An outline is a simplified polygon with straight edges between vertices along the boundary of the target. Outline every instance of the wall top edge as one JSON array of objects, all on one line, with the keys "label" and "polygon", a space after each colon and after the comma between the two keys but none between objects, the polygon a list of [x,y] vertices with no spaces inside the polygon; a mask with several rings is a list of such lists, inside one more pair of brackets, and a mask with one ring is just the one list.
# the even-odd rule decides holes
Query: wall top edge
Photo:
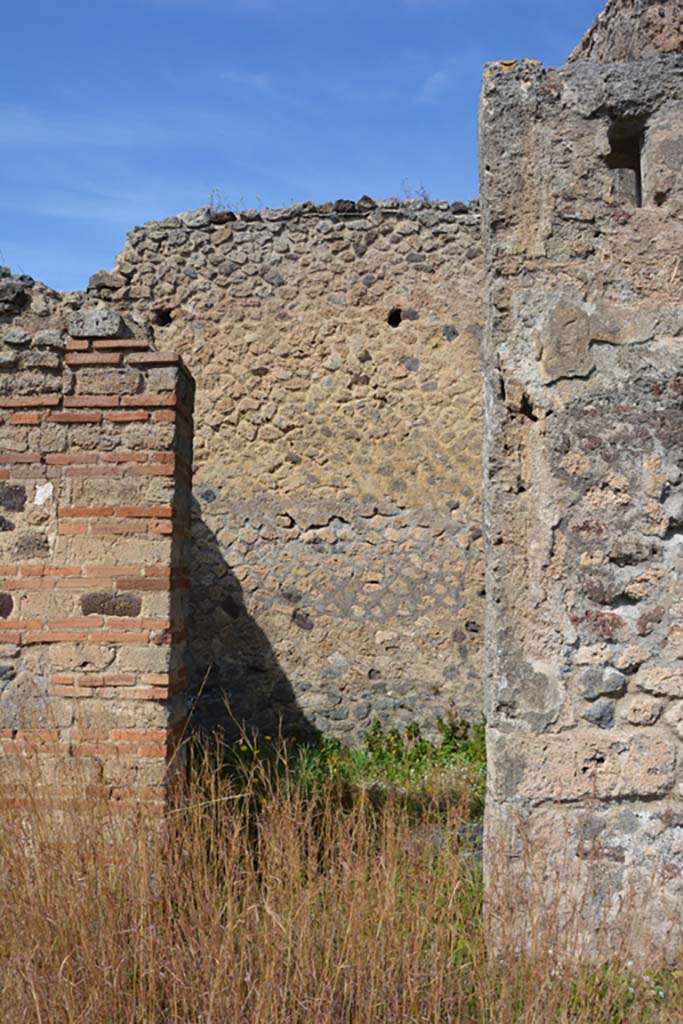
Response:
[{"label": "wall top edge", "polygon": [[146,222],[142,225],[133,227],[131,232],[178,228],[203,228],[218,227],[233,222],[250,223],[304,219],[327,218],[341,220],[364,217],[378,212],[389,215],[398,214],[410,216],[425,211],[448,213],[465,216],[479,215],[479,201],[477,197],[468,203],[458,201],[390,198],[374,200],[366,196],[357,201],[342,199],[317,205],[311,202],[298,203],[285,208],[246,209],[238,211],[204,206],[178,214],[162,220]]},{"label": "wall top edge", "polygon": [[657,54],[670,55],[683,52],[683,0],[608,0],[606,6],[569,56],[568,63],[587,59],[598,63],[629,63]]}]

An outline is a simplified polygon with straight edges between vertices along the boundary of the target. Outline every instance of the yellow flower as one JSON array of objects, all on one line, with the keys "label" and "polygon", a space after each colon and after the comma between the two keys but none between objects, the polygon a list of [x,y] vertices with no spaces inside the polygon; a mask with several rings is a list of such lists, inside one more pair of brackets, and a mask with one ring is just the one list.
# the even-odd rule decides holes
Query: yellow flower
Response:
[{"label": "yellow flower", "polygon": [[246,752],[248,749],[247,745],[243,744],[240,746],[240,750],[244,752]]},{"label": "yellow flower", "polygon": [[266,741],[271,741],[272,739],[272,737],[268,735],[264,735],[266,736],[264,737]]}]

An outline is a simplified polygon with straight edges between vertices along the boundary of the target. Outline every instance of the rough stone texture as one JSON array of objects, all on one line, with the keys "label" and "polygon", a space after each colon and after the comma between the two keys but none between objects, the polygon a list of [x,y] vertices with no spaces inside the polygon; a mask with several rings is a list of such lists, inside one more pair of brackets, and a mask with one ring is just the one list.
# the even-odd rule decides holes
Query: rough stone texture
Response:
[{"label": "rough stone texture", "polygon": [[[474,718],[479,710],[483,596],[479,481],[481,426],[478,357],[484,306],[484,491],[487,568],[486,662],[489,769],[485,859],[487,902],[495,943],[499,893],[518,915],[520,943],[546,919],[602,959],[611,931],[638,923],[639,956],[680,954],[683,901],[683,661],[683,58],[680,2],[612,1],[565,68],[551,71],[529,60],[487,66],[481,105],[482,241],[477,205],[370,200],[240,213],[203,208],[133,231],[113,270],[94,274],[87,295],[64,296],[0,268],[0,680],[0,767],[5,798],[25,754],[36,753],[46,778],[70,761],[113,795],[162,795],[169,754],[186,713],[184,665],[191,669],[195,721],[209,729],[243,723],[256,730],[356,736],[374,716],[392,727],[417,719],[428,731],[451,708]],[[169,346],[187,353],[200,382],[195,494],[190,537],[191,380]],[[187,616],[188,560],[191,564],[191,614]]]},{"label": "rough stone texture", "polygon": [[72,338],[86,338],[90,339],[117,338],[123,331],[123,319],[120,314],[113,311],[101,310],[93,311],[80,311],[71,315],[68,320],[68,329]]},{"label": "rough stone texture", "polygon": [[609,0],[606,7],[569,57],[568,61],[587,60],[605,63],[635,61],[662,53],[666,54],[681,53],[683,49],[683,0]]},{"label": "rough stone texture", "polygon": [[132,230],[112,272],[93,276],[88,297],[151,323],[157,346],[182,352],[197,379],[190,657],[191,684],[202,693],[193,718],[207,728],[235,728],[231,718],[266,732],[325,732],[356,741],[373,717],[399,728],[415,718],[431,733],[438,717],[451,709],[478,719],[482,705],[481,667],[484,615],[480,495],[481,389],[479,350],[483,316],[483,263],[477,205],[363,200],[240,213],[204,209]]},{"label": "rough stone texture", "polygon": [[54,794],[55,786],[87,783],[120,800],[163,798],[169,756],[186,717],[184,657],[185,653],[190,539],[190,491],[192,380],[178,358],[150,351],[149,341],[133,334],[139,325],[128,323],[128,339],[110,337],[124,323],[119,315],[79,313],[68,334],[69,303],[38,284],[4,275],[0,277],[0,292],[11,297],[0,321],[0,391],[0,801],[15,800],[28,764],[38,771],[31,778]]},{"label": "rough stone texture", "polygon": [[[528,891],[528,878],[558,879],[556,921],[580,907],[579,930],[589,944],[602,926],[623,928],[628,909],[638,915],[643,951],[650,939],[675,955],[681,944],[671,929],[683,910],[683,821],[680,700],[683,695],[683,332],[681,258],[683,239],[683,57],[675,55],[620,65],[578,61],[556,71],[529,60],[487,66],[479,122],[484,246],[487,254],[488,323],[485,341],[485,518],[488,606],[486,663],[491,785],[486,819],[488,892],[494,893],[501,855],[512,883],[528,900],[518,906],[525,934],[544,900]],[[603,59],[601,33],[615,40],[623,6],[611,5],[586,52]],[[637,53],[650,52],[643,38]]]}]

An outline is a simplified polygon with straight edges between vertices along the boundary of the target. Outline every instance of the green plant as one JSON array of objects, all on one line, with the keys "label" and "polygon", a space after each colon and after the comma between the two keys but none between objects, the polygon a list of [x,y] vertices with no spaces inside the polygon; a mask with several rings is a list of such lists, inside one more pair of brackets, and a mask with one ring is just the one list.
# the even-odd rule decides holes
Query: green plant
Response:
[{"label": "green plant", "polygon": [[395,728],[384,731],[378,721],[373,722],[365,737],[363,749],[350,753],[358,774],[372,780],[407,787],[415,798],[421,791],[425,797],[438,791],[442,799],[451,800],[461,799],[466,792],[470,803],[470,814],[477,819],[483,813],[486,772],[485,731],[483,723],[471,724],[453,715],[437,722],[441,742],[425,739],[417,722],[410,723],[402,734]]}]

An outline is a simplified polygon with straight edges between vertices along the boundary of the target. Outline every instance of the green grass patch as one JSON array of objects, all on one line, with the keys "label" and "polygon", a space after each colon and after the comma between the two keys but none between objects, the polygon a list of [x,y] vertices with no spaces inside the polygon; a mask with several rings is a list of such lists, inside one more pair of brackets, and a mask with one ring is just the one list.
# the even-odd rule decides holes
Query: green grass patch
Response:
[{"label": "green grass patch", "polygon": [[255,741],[244,736],[230,745],[218,748],[217,754],[223,770],[233,781],[237,791],[255,793],[278,784],[311,796],[331,786],[337,789],[342,804],[352,806],[359,792],[364,791],[374,803],[381,805],[389,794],[407,801],[418,816],[427,812],[433,818],[435,813],[455,804],[466,806],[467,816],[473,821],[481,820],[484,808],[486,780],[485,722],[471,724],[454,715],[438,722],[439,737],[435,740],[424,737],[417,723],[411,723],[402,734],[396,727],[385,731],[377,720],[366,731],[361,747],[349,748],[334,738],[322,738],[316,742],[287,744],[266,735]]}]

